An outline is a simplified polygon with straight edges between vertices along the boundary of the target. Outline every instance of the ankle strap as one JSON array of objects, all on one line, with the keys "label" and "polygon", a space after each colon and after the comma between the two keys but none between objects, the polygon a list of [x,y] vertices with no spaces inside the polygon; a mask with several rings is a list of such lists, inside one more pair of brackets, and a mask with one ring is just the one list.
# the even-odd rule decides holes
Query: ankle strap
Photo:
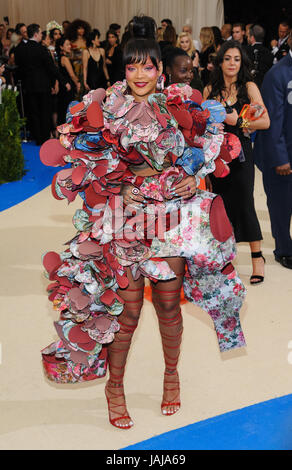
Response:
[{"label": "ankle strap", "polygon": [[262,252],[263,251],[260,251],[256,252],[251,252],[251,257],[254,258],[258,258],[263,257]]}]

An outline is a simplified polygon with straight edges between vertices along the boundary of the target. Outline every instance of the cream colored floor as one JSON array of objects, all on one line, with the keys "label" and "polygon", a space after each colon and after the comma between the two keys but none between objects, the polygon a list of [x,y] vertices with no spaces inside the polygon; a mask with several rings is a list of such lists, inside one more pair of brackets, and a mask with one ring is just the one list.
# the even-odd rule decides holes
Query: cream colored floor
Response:
[{"label": "cream colored floor", "polygon": [[[292,272],[280,266],[273,258],[273,242],[261,179],[257,173],[256,204],[264,236],[264,253],[267,259],[266,280],[262,286],[248,287],[248,295],[241,314],[242,323],[247,341],[247,348],[220,354],[211,321],[206,313],[190,304],[183,305],[184,333],[180,365],[182,392],[182,407],[179,413],[171,417],[161,416],[160,409],[163,364],[161,344],[154,310],[150,302],[146,301],[130,354],[126,376],[126,390],[129,410],[135,422],[135,427],[127,431],[116,430],[108,422],[104,390],[105,379],[82,385],[55,385],[46,380],[43,375],[39,351],[57,337],[52,323],[57,317],[45,293],[47,282],[42,275],[41,254],[47,250],[62,251],[61,243],[69,240],[74,233],[71,218],[80,201],[68,207],[65,202],[54,200],[48,188],[23,203],[0,214],[1,257],[0,262],[0,338],[2,357],[0,368],[0,449],[119,449],[161,433],[259,402],[292,393],[292,364],[288,363],[289,343],[292,339]],[[247,287],[251,268],[248,245],[238,245],[237,269]]]}]

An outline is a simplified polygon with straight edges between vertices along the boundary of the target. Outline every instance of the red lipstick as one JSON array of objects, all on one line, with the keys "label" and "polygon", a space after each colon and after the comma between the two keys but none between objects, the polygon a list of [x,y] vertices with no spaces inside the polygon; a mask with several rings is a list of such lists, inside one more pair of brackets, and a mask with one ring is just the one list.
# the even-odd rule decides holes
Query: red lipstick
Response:
[{"label": "red lipstick", "polygon": [[147,84],[147,82],[135,82],[135,86],[140,87],[138,88],[142,88],[146,86]]}]

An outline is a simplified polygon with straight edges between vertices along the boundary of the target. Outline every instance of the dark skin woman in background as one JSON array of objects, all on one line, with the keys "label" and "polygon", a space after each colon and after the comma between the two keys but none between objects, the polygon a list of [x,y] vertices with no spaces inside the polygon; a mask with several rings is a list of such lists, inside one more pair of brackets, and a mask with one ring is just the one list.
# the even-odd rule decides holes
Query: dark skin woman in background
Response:
[{"label": "dark skin woman in background", "polygon": [[[182,83],[190,86],[195,89],[202,91],[202,84],[194,72],[193,61],[186,51],[185,51],[180,48],[170,48],[164,58],[164,68],[166,73],[167,79],[167,86],[176,83]],[[205,178],[205,186],[201,187],[204,189],[206,186],[206,190],[212,192],[212,186],[211,181],[208,175]]]}]

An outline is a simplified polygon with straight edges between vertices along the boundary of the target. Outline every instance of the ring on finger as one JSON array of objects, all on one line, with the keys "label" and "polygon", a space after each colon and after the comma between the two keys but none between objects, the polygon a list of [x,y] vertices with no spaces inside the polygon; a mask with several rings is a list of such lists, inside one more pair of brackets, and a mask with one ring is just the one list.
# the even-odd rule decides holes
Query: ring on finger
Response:
[{"label": "ring on finger", "polygon": [[140,193],[139,189],[134,187],[131,192],[132,192],[133,195],[138,195]]}]

